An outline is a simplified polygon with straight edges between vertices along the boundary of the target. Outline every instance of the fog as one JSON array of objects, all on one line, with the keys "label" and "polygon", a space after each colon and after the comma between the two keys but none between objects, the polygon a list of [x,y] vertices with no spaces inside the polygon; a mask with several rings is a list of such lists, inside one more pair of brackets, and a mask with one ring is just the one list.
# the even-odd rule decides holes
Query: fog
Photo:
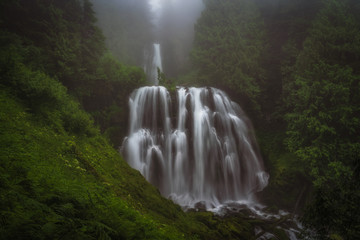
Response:
[{"label": "fog", "polygon": [[203,8],[202,0],[102,0],[92,0],[98,21],[98,25],[102,30],[106,38],[106,43],[111,52],[121,61],[127,64],[134,64],[138,66],[143,67],[147,64],[145,59],[152,59],[144,55],[151,53],[151,48],[153,43],[160,43],[162,55],[163,70],[166,75],[172,77],[178,75],[186,68],[189,58],[189,53],[192,47],[194,32],[194,25],[200,15]]},{"label": "fog", "polygon": [[161,4],[162,9],[160,10],[161,14],[158,29],[158,38],[159,36],[163,52],[163,65],[165,74],[171,77],[181,74],[186,68],[189,61],[189,53],[192,47],[194,34],[194,25],[199,17],[204,7],[202,0],[159,0]]},{"label": "fog", "polygon": [[144,48],[152,38],[152,30],[150,6],[147,0],[92,0],[98,23],[106,38],[106,42],[107,46],[114,56],[124,63],[133,65],[142,66],[143,62]]}]

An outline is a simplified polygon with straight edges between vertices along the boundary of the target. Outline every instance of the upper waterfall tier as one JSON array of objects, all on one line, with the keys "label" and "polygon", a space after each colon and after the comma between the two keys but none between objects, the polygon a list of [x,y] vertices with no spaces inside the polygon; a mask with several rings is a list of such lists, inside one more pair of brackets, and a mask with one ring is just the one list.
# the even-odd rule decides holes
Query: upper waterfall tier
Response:
[{"label": "upper waterfall tier", "polygon": [[133,92],[129,100],[130,110],[130,134],[124,141],[122,151],[129,164],[140,171],[148,181],[157,186],[163,195],[170,197],[180,205],[192,207],[198,202],[202,202],[208,209],[226,202],[243,200],[252,201],[254,193],[263,189],[267,185],[268,174],[264,172],[263,164],[259,154],[251,125],[239,105],[231,101],[225,93],[215,88],[177,88],[176,106],[172,106],[169,92],[163,87],[157,86],[140,88]]},{"label": "upper waterfall tier", "polygon": [[158,85],[159,84],[158,75],[158,68],[161,72],[163,71],[162,62],[161,51],[161,47],[159,43],[154,43],[150,51],[146,52],[144,60],[145,64],[144,66],[144,70],[147,76],[150,83],[154,85]]}]

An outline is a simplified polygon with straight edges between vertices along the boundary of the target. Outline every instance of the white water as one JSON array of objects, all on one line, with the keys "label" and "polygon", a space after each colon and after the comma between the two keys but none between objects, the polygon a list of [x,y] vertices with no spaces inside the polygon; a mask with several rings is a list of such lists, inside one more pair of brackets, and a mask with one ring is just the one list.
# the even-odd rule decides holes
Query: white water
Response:
[{"label": "white water", "polygon": [[161,72],[163,71],[162,64],[161,51],[160,44],[158,43],[156,43],[153,45],[154,49],[153,66],[153,69],[151,77],[154,84],[157,85],[159,84],[158,77],[158,68]]},{"label": "white water", "polygon": [[122,151],[129,164],[143,174],[147,180],[156,186],[164,196],[169,197],[182,206],[191,208],[200,203],[207,209],[213,209],[226,203],[240,201],[254,202],[254,193],[261,190],[268,184],[268,174],[264,172],[263,164],[258,152],[251,125],[239,106],[230,100],[224,92],[213,88],[177,88],[176,104],[172,105],[168,91],[163,87],[157,86],[141,88],[133,92],[129,101],[130,109],[130,134],[124,141]]},{"label": "white water", "polygon": [[144,70],[148,78],[149,82],[153,85],[157,85],[159,84],[158,79],[158,68],[161,72],[163,71],[162,62],[161,51],[161,47],[159,43],[153,43],[151,51],[145,51],[144,58],[145,59]]}]

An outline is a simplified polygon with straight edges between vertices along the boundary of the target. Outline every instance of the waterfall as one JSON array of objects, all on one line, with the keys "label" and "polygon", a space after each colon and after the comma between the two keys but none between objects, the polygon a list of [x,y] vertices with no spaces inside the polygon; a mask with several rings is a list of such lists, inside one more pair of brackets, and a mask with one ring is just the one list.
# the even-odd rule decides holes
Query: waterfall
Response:
[{"label": "waterfall", "polygon": [[122,151],[125,158],[132,167],[140,171],[148,181],[157,186],[163,195],[172,199],[179,204],[186,207],[193,207],[198,203],[203,204],[207,209],[214,208],[224,203],[244,200],[253,201],[254,193],[260,191],[268,184],[268,174],[264,172],[263,164],[259,154],[251,125],[240,106],[230,100],[226,94],[220,90],[213,88],[188,88],[178,87],[176,93],[176,104],[172,105],[170,94],[164,87],[157,86],[139,88],[133,92],[129,100],[130,112],[130,131],[123,144]]},{"label": "waterfall", "polygon": [[144,62],[145,62],[144,66],[144,70],[151,84],[155,85],[159,85],[158,78],[158,71],[156,70],[160,69],[161,73],[163,71],[161,53],[161,47],[159,43],[155,43],[151,45],[153,46],[152,47],[151,51],[145,51],[144,56]]},{"label": "waterfall", "polygon": [[158,79],[158,68],[162,73],[162,64],[161,53],[160,44],[158,43],[156,43],[153,45],[154,49],[153,67],[153,68],[151,80],[153,81],[155,85],[157,85],[159,84]]}]

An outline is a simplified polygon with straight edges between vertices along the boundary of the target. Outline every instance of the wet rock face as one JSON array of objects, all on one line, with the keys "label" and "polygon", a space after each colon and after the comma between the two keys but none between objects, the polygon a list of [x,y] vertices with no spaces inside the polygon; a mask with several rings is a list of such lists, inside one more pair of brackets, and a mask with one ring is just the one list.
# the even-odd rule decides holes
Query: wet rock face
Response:
[{"label": "wet rock face", "polygon": [[230,100],[224,92],[214,88],[178,88],[176,92],[176,100],[173,105],[170,99],[174,99],[164,87],[156,86],[140,88],[133,93],[129,101],[130,109],[130,130],[129,135],[124,141],[122,152],[130,165],[141,172],[147,180],[157,186],[162,194],[183,206],[200,209],[210,209],[227,202],[243,200],[252,201],[254,193],[263,189],[267,184],[268,174],[264,172],[262,160],[259,154],[249,121],[239,106]]}]

